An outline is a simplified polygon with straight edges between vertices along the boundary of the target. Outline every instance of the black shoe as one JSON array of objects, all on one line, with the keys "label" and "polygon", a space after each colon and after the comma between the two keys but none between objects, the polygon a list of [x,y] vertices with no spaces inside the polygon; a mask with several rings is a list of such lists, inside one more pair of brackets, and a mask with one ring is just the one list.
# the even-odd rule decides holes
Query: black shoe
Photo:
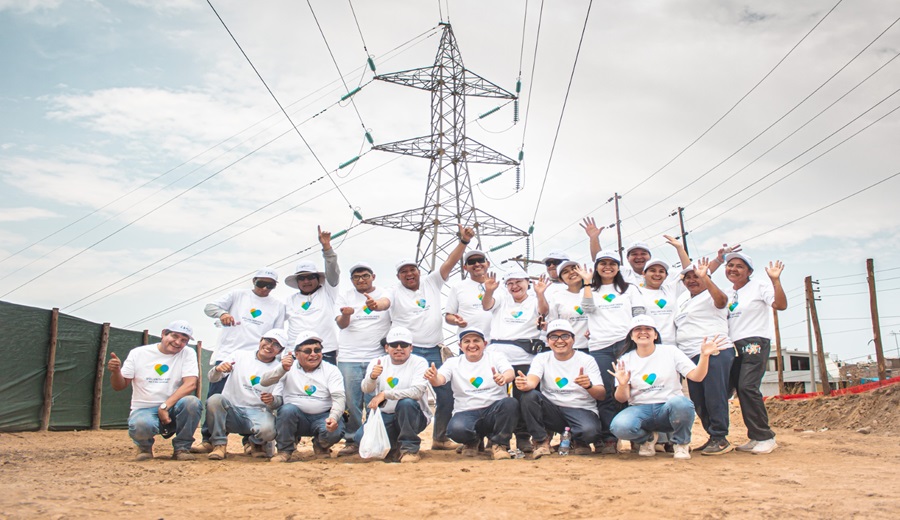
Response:
[{"label": "black shoe", "polygon": [[722,439],[710,440],[708,443],[701,451],[701,455],[721,455],[733,451],[734,447],[727,439],[721,438]]}]

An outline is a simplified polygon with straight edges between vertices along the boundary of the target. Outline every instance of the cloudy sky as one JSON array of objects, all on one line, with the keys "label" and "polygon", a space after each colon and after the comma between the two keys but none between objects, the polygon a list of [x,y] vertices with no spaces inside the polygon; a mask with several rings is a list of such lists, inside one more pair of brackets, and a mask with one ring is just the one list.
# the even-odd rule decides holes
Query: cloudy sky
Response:
[{"label": "cloudy sky", "polygon": [[[429,134],[429,93],[372,80],[365,58],[371,54],[380,74],[426,66],[434,61],[442,20],[451,22],[467,68],[511,91],[522,78],[521,120],[514,126],[512,104],[481,120],[476,117],[499,105],[495,99],[467,99],[467,135],[510,156],[526,154],[518,192],[514,170],[474,188],[477,207],[526,230],[533,224],[532,257],[558,248],[587,261],[587,241],[577,221],[591,215],[603,226],[616,221],[610,197],[620,194],[623,241],[648,240],[656,256],[675,260],[660,235],[678,233],[674,208],[683,207],[691,255],[711,254],[722,242],[742,242],[758,264],[783,259],[790,309],[780,314],[785,347],[806,350],[802,278],[820,279],[820,310],[826,350],[841,359],[863,359],[873,351],[865,273],[865,258],[874,258],[885,348],[894,357],[900,324],[900,247],[897,196],[900,191],[900,94],[900,4],[894,1],[593,1],[577,63],[575,59],[590,2],[485,1],[213,1],[213,6],[304,138],[300,138],[211,8],[202,1],[0,0],[0,40],[4,73],[0,88],[0,300],[48,308],[120,327],[159,330],[174,318],[193,321],[200,340],[215,343],[215,329],[201,311],[205,302],[234,286],[248,286],[251,271],[270,264],[286,276],[300,257],[320,261],[315,226],[350,232],[334,242],[344,269],[362,259],[375,265],[380,286],[392,285],[394,261],[415,254],[415,234],[358,224],[352,210],[371,217],[422,206],[428,162],[369,150],[363,127],[379,144]],[[495,266],[525,252],[524,239],[490,254]],[[473,183],[500,171],[496,166],[470,167]],[[602,234],[603,247],[616,247],[614,228]],[[485,238],[483,248],[498,247],[508,239]],[[362,84],[351,105],[340,96]],[[352,167],[336,168],[356,155],[363,155]]]}]

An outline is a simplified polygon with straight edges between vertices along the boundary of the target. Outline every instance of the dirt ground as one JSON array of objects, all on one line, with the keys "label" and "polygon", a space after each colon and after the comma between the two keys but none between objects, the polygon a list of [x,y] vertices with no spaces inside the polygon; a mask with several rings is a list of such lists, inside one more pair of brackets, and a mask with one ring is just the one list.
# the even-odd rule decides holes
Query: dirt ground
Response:
[{"label": "dirt ground", "polygon": [[[736,453],[675,462],[668,454],[645,459],[633,454],[551,457],[502,461],[463,458],[454,453],[423,451],[422,461],[412,466],[364,460],[357,457],[314,460],[309,446],[300,449],[301,461],[275,465],[238,454],[241,442],[233,436],[226,461],[174,462],[168,442],[158,442],[155,461],[132,462],[134,454],[126,431],[23,433],[0,433],[0,518],[210,518],[214,516],[264,519],[324,517],[343,518],[510,518],[515,517],[624,518],[897,518],[900,511],[897,470],[900,465],[900,384],[863,395],[769,404],[780,448],[768,456]],[[737,405],[733,405],[731,442],[740,444],[747,439]],[[698,422],[694,429],[694,446],[706,441]]]}]

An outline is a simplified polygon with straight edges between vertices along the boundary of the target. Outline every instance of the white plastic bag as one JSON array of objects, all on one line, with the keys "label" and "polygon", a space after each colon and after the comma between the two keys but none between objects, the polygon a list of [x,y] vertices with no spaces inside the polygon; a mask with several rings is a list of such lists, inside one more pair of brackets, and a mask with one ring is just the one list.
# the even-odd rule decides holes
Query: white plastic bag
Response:
[{"label": "white plastic bag", "polygon": [[363,427],[363,435],[359,447],[359,453],[360,457],[365,459],[370,458],[384,459],[390,450],[390,442],[381,415],[381,410],[377,409],[372,413],[370,413]]}]

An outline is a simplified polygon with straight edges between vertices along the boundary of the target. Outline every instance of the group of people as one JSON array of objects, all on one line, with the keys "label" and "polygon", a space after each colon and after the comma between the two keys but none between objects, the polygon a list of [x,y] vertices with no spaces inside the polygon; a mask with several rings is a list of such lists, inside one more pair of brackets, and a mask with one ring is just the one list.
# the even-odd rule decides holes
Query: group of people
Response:
[{"label": "group of people", "polygon": [[[199,374],[196,353],[186,345],[194,333],[188,322],[176,321],[163,330],[160,343],[134,348],[123,363],[113,355],[108,364],[114,390],[134,386],[129,431],[141,460],[152,458],[155,435],[173,436],[174,458],[187,461],[204,452],[212,460],[226,459],[228,434],[241,435],[245,454],[278,462],[289,462],[301,438],[310,437],[314,454],[325,456],[343,439],[338,456],[356,454],[363,439],[363,420],[378,408],[392,446],[387,461],[419,462],[422,431],[433,422],[432,450],[454,450],[469,457],[489,449],[492,459],[515,457],[512,447],[535,458],[550,454],[553,434],[570,431],[572,454],[618,453],[620,440],[632,441],[632,448],[644,457],[670,450],[676,459],[690,459],[691,427],[697,414],[709,438],[693,451],[715,456],[735,449],[729,440],[728,400],[736,390],[750,441],[736,449],[761,454],[777,448],[759,388],[769,357],[772,309],[784,310],[788,304],[780,282],[781,262],[768,263],[766,277],[754,276],[754,261],[737,247],[722,246],[714,260],[701,259],[692,264],[680,241],[664,237],[679,255],[681,270],[653,257],[648,244],[638,242],[626,248],[624,267],[617,252],[600,249],[601,229],[588,217],[583,222],[594,265],[580,265],[563,252],[551,252],[543,261],[547,272],[534,281],[520,268],[496,276],[485,252],[468,248],[475,231],[459,226],[459,242],[436,272],[424,274],[412,259],[396,263],[396,286],[378,287],[373,266],[361,261],[350,267],[351,290],[339,292],[340,270],[329,232],[318,229],[326,269],[319,272],[313,262],[301,262],[284,283],[297,290],[283,303],[269,295],[278,284],[278,272],[264,267],[252,279],[252,288],[233,291],[206,305],[205,312],[222,327],[208,374],[209,386],[201,443],[193,445],[203,406],[195,394]],[[465,278],[451,288],[445,306],[440,291],[457,264],[465,271]],[[458,327],[458,354],[442,344],[444,324]],[[710,276],[723,265],[730,288],[722,291]],[[682,380],[688,380],[689,399],[683,395]]]}]

